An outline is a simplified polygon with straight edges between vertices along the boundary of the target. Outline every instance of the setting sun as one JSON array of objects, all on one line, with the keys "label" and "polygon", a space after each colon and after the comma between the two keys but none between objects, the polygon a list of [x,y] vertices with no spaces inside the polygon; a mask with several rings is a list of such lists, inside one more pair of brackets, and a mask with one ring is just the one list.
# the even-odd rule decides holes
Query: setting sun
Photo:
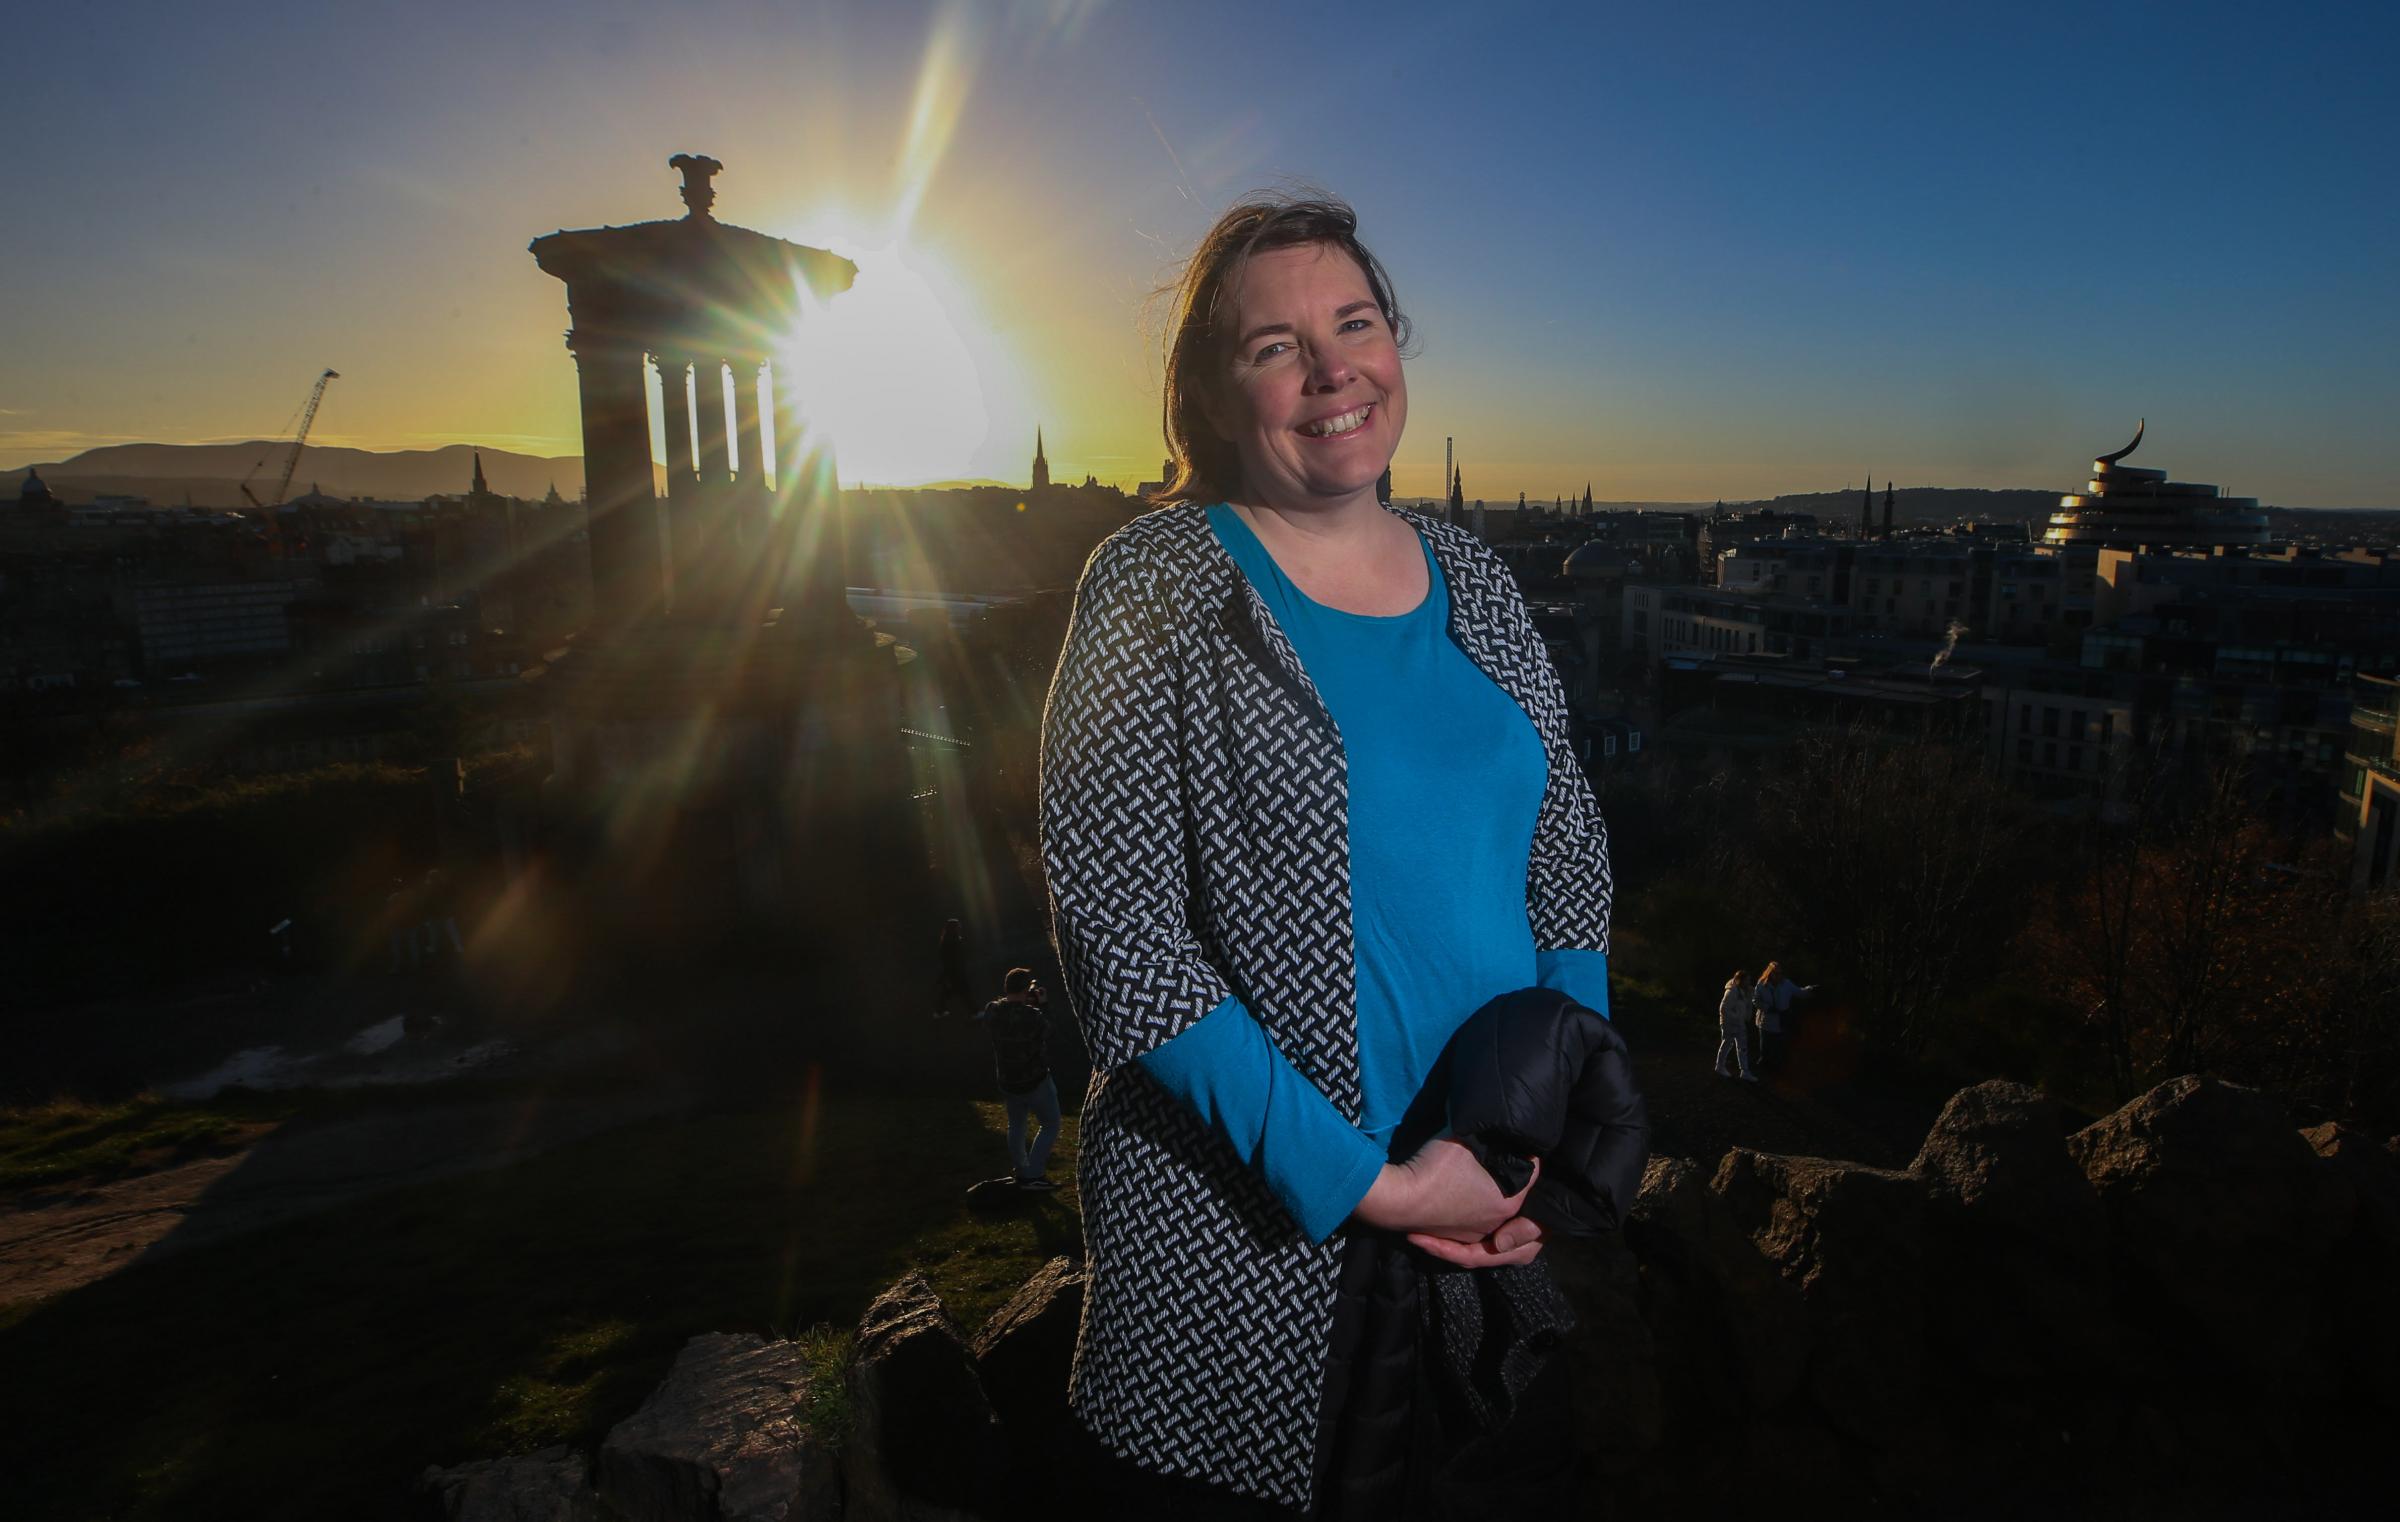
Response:
[{"label": "setting sun", "polygon": [[904,485],[990,472],[997,461],[988,447],[1001,439],[1013,459],[1015,433],[1030,433],[1032,424],[1013,361],[1001,350],[994,335],[975,318],[967,293],[918,250],[892,246],[843,251],[859,265],[858,279],[848,292],[808,312],[789,339],[777,368],[797,385],[801,415],[830,441],[844,481]]}]

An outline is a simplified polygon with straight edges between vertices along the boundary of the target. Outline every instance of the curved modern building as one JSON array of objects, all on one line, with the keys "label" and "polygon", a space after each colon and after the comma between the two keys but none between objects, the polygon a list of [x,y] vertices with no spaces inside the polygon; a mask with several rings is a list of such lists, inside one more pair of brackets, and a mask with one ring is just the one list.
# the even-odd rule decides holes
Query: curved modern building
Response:
[{"label": "curved modern building", "polygon": [[2170,481],[2164,471],[2129,467],[2120,462],[2140,444],[2147,420],[2125,448],[2095,460],[2085,493],[2062,496],[2059,510],[2051,515],[2043,543],[2120,548],[2201,548],[2267,544],[2270,538],[2268,519],[2253,498],[2224,497],[2215,485]]}]

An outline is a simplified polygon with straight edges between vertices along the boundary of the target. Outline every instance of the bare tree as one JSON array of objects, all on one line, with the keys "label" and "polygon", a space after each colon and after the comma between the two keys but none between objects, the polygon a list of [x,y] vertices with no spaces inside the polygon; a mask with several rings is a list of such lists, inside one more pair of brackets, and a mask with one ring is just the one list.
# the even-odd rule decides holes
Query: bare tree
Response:
[{"label": "bare tree", "polygon": [[1919,1053],[1968,974],[2008,942],[2015,912],[2012,893],[2021,860],[2012,809],[1971,753],[1944,743],[1895,741],[1864,729],[1811,736],[1799,746],[1792,769],[1763,788],[1750,845],[1757,878],[1774,894],[1790,927],[1849,989],[1869,1038]]},{"label": "bare tree", "polygon": [[2256,814],[2249,801],[2247,771],[2237,756],[2183,762],[2161,745],[2139,754],[2121,777],[2115,816],[2086,830],[2078,871],[2033,942],[2101,1032],[2119,1099],[2165,1077],[2208,1069],[2258,1079],[2291,1067],[2284,1049],[2298,1031],[2316,1026],[2327,1003],[2340,905],[2329,874],[2308,869]]}]

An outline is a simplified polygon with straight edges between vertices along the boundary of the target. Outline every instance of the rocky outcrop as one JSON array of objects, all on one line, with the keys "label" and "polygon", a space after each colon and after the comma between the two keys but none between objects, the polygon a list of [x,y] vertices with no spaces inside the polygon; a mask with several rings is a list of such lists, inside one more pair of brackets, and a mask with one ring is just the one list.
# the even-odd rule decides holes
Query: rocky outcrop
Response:
[{"label": "rocky outcrop", "polygon": [[[1634,1522],[1771,1509],[1785,1515],[2338,1515],[2385,1484],[2371,1458],[2400,1412],[2400,1322],[2388,1309],[2400,1272],[2400,1149],[2333,1125],[2302,1131],[2265,1095],[2204,1079],[2176,1079],[2082,1129],[2038,1091],[1995,1081],[1955,1094],[1905,1171],[1735,1148],[1713,1165],[1654,1158],[1621,1238],[1555,1244],[1547,1257],[1579,1323],[1564,1348],[1596,1515]],[[601,1499],[633,1518],[655,1518],[912,1519],[1048,1514],[1070,1483],[1064,1393],[1086,1281],[1079,1263],[1046,1263],[967,1345],[925,1280],[909,1274],[868,1308],[846,1382],[855,1422],[839,1465],[795,1426],[807,1373],[788,1346],[738,1338],[698,1338],[653,1400],[613,1434],[601,1456]],[[559,1454],[427,1474],[448,1519],[586,1518],[578,1465]]]},{"label": "rocky outcrop", "polygon": [[843,1462],[847,1522],[954,1522],[993,1507],[1003,1458],[997,1422],[970,1355],[941,1301],[921,1275],[911,1272],[880,1295],[863,1316],[848,1378],[855,1420]]},{"label": "rocky outcrop", "polygon": [[[1972,1086],[1951,1099],[1906,1171],[1734,1149],[1710,1172],[1685,1159],[1654,1159],[1625,1236],[1637,1264],[1643,1338],[1619,1332],[1577,1350],[1659,1381],[1665,1417],[1659,1441],[1640,1451],[1611,1515],[1690,1515],[1769,1503],[1802,1511],[1863,1506],[1939,1509],[1971,1494],[1987,1507],[2102,1491],[2204,1497],[2301,1473],[2327,1496],[2370,1481],[2363,1456],[2400,1409],[2400,1345],[2384,1303],[2400,1274],[2400,1162],[2389,1145],[2333,1127],[2302,1134],[2265,1095],[2204,1079],[2177,1079],[2081,1130],[2039,1092],[2003,1082]],[[1579,1370],[1579,1390],[1609,1378]]]},{"label": "rocky outcrop", "polygon": [[1067,1418],[1067,1380],[1079,1328],[1087,1277],[1079,1262],[1062,1256],[1045,1263],[984,1325],[969,1347],[983,1388],[1012,1442],[1047,1442]]},{"label": "rocky outcrop", "polygon": [[811,1377],[807,1355],[797,1344],[737,1334],[711,1334],[695,1338],[682,1349],[666,1379],[636,1413],[611,1430],[598,1455],[599,1494],[611,1511],[631,1522],[813,1522],[841,1515],[840,1477],[832,1447],[809,1430],[803,1415]]},{"label": "rocky outcrop", "polygon": [[2007,1380],[2084,1376],[2114,1362],[2115,1348],[2107,1307],[2107,1225],[2098,1198],[2063,1143],[2071,1126],[2063,1108],[2026,1086],[1994,1080],[1959,1091],[1939,1114],[1909,1171],[1924,1187],[1927,1256],[1943,1270],[1928,1283],[1929,1341],[1937,1357],[1955,1358],[1985,1378]]},{"label": "rocky outcrop", "polygon": [[420,1479],[420,1492],[430,1504],[431,1514],[445,1522],[602,1522],[602,1511],[589,1483],[588,1462],[582,1454],[562,1445],[525,1455],[478,1461],[448,1468],[429,1467]]},{"label": "rocky outcrop", "polygon": [[2096,1192],[2108,1221],[2118,1310],[2131,1324],[2196,1340],[2225,1366],[2255,1375],[2291,1372],[2306,1364],[2318,1284],[2336,1242],[2348,1233],[2357,1209],[2354,1190],[2302,1137],[2279,1105],[2261,1092],[2187,1076],[2161,1085],[2071,1137],[2067,1148]]}]

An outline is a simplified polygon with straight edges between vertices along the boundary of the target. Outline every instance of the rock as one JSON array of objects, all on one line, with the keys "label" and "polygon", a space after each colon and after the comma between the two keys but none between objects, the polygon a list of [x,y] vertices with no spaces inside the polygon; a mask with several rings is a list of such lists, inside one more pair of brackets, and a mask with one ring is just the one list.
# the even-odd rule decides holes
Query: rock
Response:
[{"label": "rock", "polygon": [[1626,1240],[1643,1265],[1645,1320],[1654,1336],[1657,1364],[1679,1423],[1724,1419],[1729,1399],[1754,1412],[1774,1409],[1798,1388],[1812,1341],[1808,1310],[1799,1289],[1780,1275],[1709,1187],[1707,1175],[1688,1159],[1652,1158],[1626,1230]]},{"label": "rock", "polygon": [[992,1316],[974,1338],[970,1350],[984,1390],[1002,1423],[1014,1433],[1040,1438],[1055,1430],[1067,1415],[1066,1392],[1088,1278],[1077,1261],[1061,1256],[1047,1262]]},{"label": "rock", "polygon": [[2255,1090],[2188,1075],[2160,1085],[2069,1138],[2069,1152],[2092,1183],[2108,1219],[2120,1309],[2146,1322],[2153,1342],[2194,1342],[2218,1365],[2255,1372],[2296,1372],[2310,1344],[2319,1283],[2334,1245],[2347,1230],[2356,1204],[2351,1186],[2295,1130],[2279,1104]]},{"label": "rock", "polygon": [[1850,1436],[1888,1444],[1916,1408],[1924,1359],[1925,1323],[1924,1238],[1925,1188],[1915,1175],[1840,1161],[1766,1154],[1736,1147],[1725,1156],[1710,1187],[1761,1254],[1800,1290],[1809,1308],[1816,1344],[1807,1379],[1811,1400],[1828,1420]]},{"label": "rock", "polygon": [[1942,1209],[1973,1212],[1986,1230],[2014,1232],[2052,1244],[2070,1255],[2090,1253],[2105,1223],[2088,1179],[2067,1150],[2066,1112],[2036,1089],[1996,1079],[1954,1093],[1931,1127],[1910,1170],[1923,1180],[1929,1200]]},{"label": "rock", "polygon": [[2389,1142],[2380,1142],[2336,1121],[2301,1130],[2300,1136],[2318,1156],[2332,1165],[2335,1173],[2349,1184],[2358,1205],[2357,1227],[2382,1253],[2400,1252],[2400,1159]]},{"label": "rock", "polygon": [[444,1522],[599,1522],[601,1511],[589,1484],[588,1465],[583,1455],[562,1445],[523,1455],[474,1462],[448,1468],[429,1467],[420,1479],[420,1491],[430,1498]]},{"label": "rock", "polygon": [[1002,1496],[1005,1467],[998,1426],[968,1351],[937,1295],[921,1275],[910,1272],[877,1297],[862,1317],[849,1377],[855,1421],[843,1464],[848,1522],[943,1522],[975,1516],[970,1506],[993,1504]]},{"label": "rock", "polygon": [[1556,1356],[1568,1361],[1580,1448],[1601,1475],[1616,1476],[1631,1472],[1664,1441],[1664,1402],[1652,1334],[1641,1314],[1641,1267],[1619,1234],[1586,1241],[1561,1241],[1545,1249],[1543,1258],[1574,1311],[1578,1324]]},{"label": "rock", "polygon": [[1981,1377],[2023,1378],[2051,1371],[2084,1377],[2115,1360],[2106,1275],[2106,1220],[2092,1186],[2067,1150],[2065,1111],[2039,1092],[2021,1085],[1994,1080],[1963,1089],[1951,1098],[1929,1132],[1910,1171],[1923,1182],[1927,1199],[1928,1307],[1934,1338]]},{"label": "rock", "polygon": [[2336,1122],[2302,1130],[2301,1137],[2349,1186],[2357,1202],[2354,1228],[2336,1250],[2327,1281],[2330,1303],[2325,1320],[2337,1362],[2347,1367],[2358,1389],[2372,1395],[2383,1413],[2372,1425],[2386,1428],[2400,1416],[2400,1321],[2390,1314],[2391,1287],[2400,1281],[2400,1163],[2387,1146]]},{"label": "rock", "polygon": [[841,1515],[839,1468],[828,1443],[807,1431],[802,1414],[810,1378],[806,1355],[798,1345],[744,1334],[708,1334],[693,1338],[681,1351],[667,1377],[636,1413],[611,1430],[599,1455],[599,1496],[629,1522],[809,1522]]}]

